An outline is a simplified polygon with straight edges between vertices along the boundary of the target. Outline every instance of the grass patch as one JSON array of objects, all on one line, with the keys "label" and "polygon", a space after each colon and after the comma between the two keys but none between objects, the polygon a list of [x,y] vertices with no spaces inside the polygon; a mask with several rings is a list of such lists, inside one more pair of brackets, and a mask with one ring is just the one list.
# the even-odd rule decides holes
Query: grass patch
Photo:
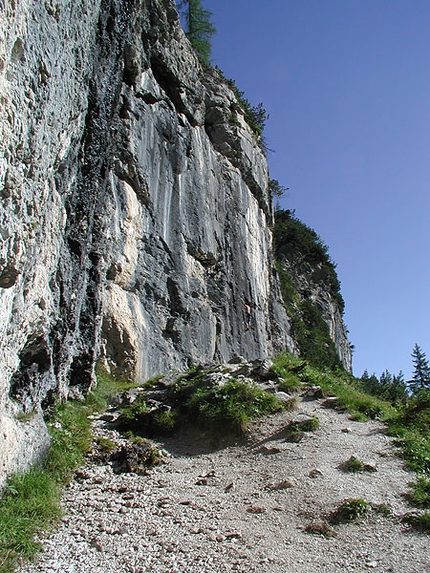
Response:
[{"label": "grass patch", "polygon": [[301,386],[302,382],[298,374],[306,366],[306,362],[300,359],[294,357],[286,353],[283,353],[273,359],[272,371],[281,379],[279,383],[279,389],[282,391],[289,392],[298,390]]},{"label": "grass patch", "polygon": [[[395,410],[389,402],[363,392],[357,379],[343,370],[339,369],[333,371],[329,369],[319,369],[310,365],[307,361],[292,356],[287,353],[283,353],[274,359],[274,372],[285,380],[285,390],[297,389],[302,386],[320,386],[324,394],[337,397],[337,406],[350,412],[353,419],[360,421],[365,421],[369,419],[376,419],[387,420],[394,415]],[[280,382],[280,388],[284,383]]]},{"label": "grass patch", "polygon": [[108,454],[110,453],[117,448],[117,444],[108,438],[102,437],[102,436],[96,438],[96,442],[99,449],[103,454]]},{"label": "grass patch", "polygon": [[203,429],[220,434],[242,434],[251,421],[264,415],[294,407],[294,403],[285,402],[251,382],[223,377],[223,373],[219,368],[205,369],[197,365],[181,376],[167,388],[163,400],[164,404],[157,407],[147,405],[145,391],[141,392],[133,402],[122,407],[116,426],[122,431],[130,431],[138,435],[145,436],[168,435],[173,433],[180,425],[195,424]]},{"label": "grass patch", "polygon": [[423,391],[418,396],[410,397],[406,404],[400,406],[397,415],[390,420],[389,425],[389,433],[396,438],[396,442],[402,449],[402,454],[409,468],[419,474],[426,476],[430,476],[430,391]]},{"label": "grass patch", "polygon": [[368,472],[372,473],[377,471],[375,467],[369,464],[366,464],[362,461],[354,456],[352,456],[341,465],[342,470],[349,473],[355,473]]},{"label": "grass patch", "polygon": [[217,431],[239,433],[243,432],[250,421],[271,413],[283,410],[284,406],[283,402],[271,394],[263,390],[254,384],[232,378],[222,385],[212,381],[205,372],[197,371],[191,377],[183,378],[178,381],[174,388],[174,399],[182,411],[190,421],[194,420],[201,426]]},{"label": "grass patch", "polygon": [[168,409],[163,407],[154,409],[147,406],[144,391],[131,403],[121,408],[121,413],[117,421],[116,426],[121,432],[130,432],[136,435],[148,436],[165,435],[169,435],[173,433],[176,428],[178,420],[178,412],[173,409]]},{"label": "grass patch", "polygon": [[80,402],[68,402],[58,407],[54,419],[48,423],[48,428],[52,439],[50,452],[42,468],[53,477],[57,483],[66,483],[70,478],[72,473],[80,466],[84,463],[85,456],[90,448],[92,437],[88,416],[92,413],[92,409]]},{"label": "grass patch", "polygon": [[417,530],[423,533],[430,534],[430,512],[426,512],[421,514],[409,514],[404,517],[403,521],[407,523]]},{"label": "grass patch", "polygon": [[40,548],[40,544],[34,540],[36,533],[53,525],[58,519],[61,513],[59,507],[60,489],[54,477],[42,468],[36,468],[25,474],[11,477],[1,499],[0,508],[0,570],[5,573],[13,572],[20,563],[33,557]]},{"label": "grass patch", "polygon": [[360,498],[349,498],[344,501],[333,513],[330,520],[334,523],[346,523],[354,521],[366,514],[370,507],[370,504],[364,500]]},{"label": "grass patch", "polygon": [[48,421],[48,427],[51,437],[51,449],[44,463],[24,474],[17,474],[10,477],[0,499],[0,570],[4,573],[12,573],[20,563],[32,559],[39,550],[41,545],[35,540],[36,533],[51,529],[62,514],[59,504],[62,486],[69,481],[74,471],[84,463],[85,456],[90,447],[92,438],[88,416],[96,411],[102,411],[106,409],[109,397],[130,384],[117,381],[108,375],[98,373],[98,385],[88,396],[87,403],[73,402],[57,405],[54,417]]},{"label": "grass patch", "polygon": [[384,503],[383,503],[372,506],[372,509],[381,515],[385,517],[389,517],[393,512],[392,513],[392,508],[388,505]]},{"label": "grass patch", "polygon": [[178,415],[177,411],[164,409],[165,410],[158,410],[154,415],[154,424],[157,432],[164,435],[168,435],[172,433],[176,427],[178,420]]},{"label": "grass patch", "polygon": [[284,406],[281,400],[254,385],[231,378],[226,384],[222,386],[211,384],[205,384],[198,379],[194,382],[176,388],[176,397],[186,396],[184,406],[190,420],[195,419],[200,426],[225,433],[232,432],[240,435],[245,431],[250,421],[271,413],[283,410]]},{"label": "grass patch", "polygon": [[292,442],[297,442],[301,440],[304,436],[304,432],[310,432],[314,431],[319,428],[320,423],[318,417],[314,416],[312,417],[302,419],[304,420],[295,421],[291,421],[286,428],[285,432],[285,437],[287,441]]},{"label": "grass patch", "polygon": [[102,412],[106,410],[110,404],[111,398],[122,391],[126,391],[137,386],[135,382],[127,380],[118,380],[102,369],[98,368],[97,371],[97,384],[88,394],[86,400],[86,405],[92,410],[96,412]]},{"label": "grass patch", "polygon": [[423,508],[430,509],[430,479],[422,476],[417,479],[417,481],[409,484],[411,488],[411,493],[408,495],[413,503]]}]

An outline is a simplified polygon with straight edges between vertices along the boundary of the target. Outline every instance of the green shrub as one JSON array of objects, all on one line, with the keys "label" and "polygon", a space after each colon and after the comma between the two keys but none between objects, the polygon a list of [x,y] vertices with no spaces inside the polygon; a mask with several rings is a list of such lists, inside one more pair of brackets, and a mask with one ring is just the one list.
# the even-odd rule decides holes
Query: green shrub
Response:
[{"label": "green shrub", "polygon": [[162,435],[168,435],[172,433],[175,429],[178,421],[178,414],[176,411],[163,409],[164,410],[157,410],[154,414],[154,430],[158,433]]},{"label": "green shrub", "polygon": [[398,420],[403,425],[407,427],[413,427],[419,430],[424,434],[430,434],[430,391],[426,390],[423,390],[415,396],[410,397],[408,401],[400,409],[400,414]]},{"label": "green shrub", "polygon": [[369,503],[364,500],[360,498],[349,498],[344,501],[331,515],[331,521],[335,523],[345,523],[349,522],[354,521],[363,516],[368,511],[370,507]]},{"label": "green shrub", "polygon": [[258,141],[261,137],[264,130],[267,119],[267,113],[261,102],[254,107],[245,96],[245,93],[238,88],[234,80],[225,78],[226,82],[235,95],[244,113],[245,120],[251,129]]},{"label": "green shrub", "polygon": [[414,514],[412,513],[405,516],[403,520],[405,522],[412,526],[415,529],[423,533],[430,534],[430,512],[426,512],[421,514]]},{"label": "green shrub", "polygon": [[331,259],[328,250],[327,246],[316,232],[296,218],[294,211],[288,210],[277,209],[276,213],[274,233],[275,251],[277,260],[282,261],[282,257],[284,257],[307,262],[312,273],[312,281],[318,284],[323,284],[328,287],[330,292],[337,302],[341,313],[344,309],[344,302],[340,293],[340,283],[336,271],[336,266]]},{"label": "green shrub", "polygon": [[280,280],[281,288],[284,304],[291,321],[291,329],[302,356],[318,367],[342,368],[342,364],[336,347],[330,335],[330,329],[322,314],[321,309],[303,291],[303,285],[298,277],[304,276],[312,289],[321,288],[329,292],[341,314],[344,310],[344,302],[340,292],[340,283],[337,276],[336,267],[329,255],[327,247],[317,233],[295,217],[294,211],[277,208],[275,214],[274,239],[276,266]]},{"label": "green shrub", "polygon": [[346,472],[352,473],[369,472],[376,472],[376,468],[370,464],[366,464],[362,461],[354,456],[351,456],[348,460],[343,463],[341,467]]},{"label": "green shrub", "polygon": [[184,381],[176,387],[176,398],[181,401],[181,408],[190,420],[196,420],[199,425],[227,433],[243,433],[250,421],[270,413],[276,412],[285,408],[282,401],[255,385],[239,381],[233,378],[228,381],[223,386],[202,380],[200,376],[193,380]]},{"label": "green shrub", "polygon": [[410,498],[415,504],[428,509],[430,508],[430,479],[422,476],[417,479],[417,481],[409,484],[412,490],[409,496]]},{"label": "green shrub", "polygon": [[391,418],[389,422],[389,431],[391,435],[396,437],[396,442],[402,449],[402,455],[406,459],[408,467],[419,474],[430,474],[430,392],[424,391],[418,395],[410,398],[405,405],[400,406],[397,416]]}]

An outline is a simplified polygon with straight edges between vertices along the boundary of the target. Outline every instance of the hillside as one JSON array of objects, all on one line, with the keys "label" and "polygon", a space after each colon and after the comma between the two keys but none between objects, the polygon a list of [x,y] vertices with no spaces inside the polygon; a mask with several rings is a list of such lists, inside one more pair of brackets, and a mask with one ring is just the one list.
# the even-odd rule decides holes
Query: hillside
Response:
[{"label": "hillside", "polygon": [[[20,568],[20,573],[40,573],[49,571],[122,573],[186,571],[190,573],[212,572],[335,573],[373,571],[380,573],[422,573],[430,568],[427,537],[410,529],[401,519],[412,509],[405,496],[413,475],[404,468],[396,448],[381,422],[357,422],[346,413],[327,407],[327,399],[302,393],[297,411],[274,414],[252,424],[242,439],[220,441],[215,449],[211,440],[188,428],[176,436],[158,441],[163,451],[160,465],[141,473],[120,473],[100,458],[100,442],[93,441],[92,454],[63,494],[64,517],[58,531],[42,540],[43,550],[38,563]],[[319,427],[305,434],[298,443],[286,440],[288,423],[318,417]],[[363,514],[349,519],[337,511],[350,498],[368,503]],[[94,435],[124,443],[103,416],[94,421]],[[352,455],[370,465],[372,472],[349,473],[341,468]]]}]

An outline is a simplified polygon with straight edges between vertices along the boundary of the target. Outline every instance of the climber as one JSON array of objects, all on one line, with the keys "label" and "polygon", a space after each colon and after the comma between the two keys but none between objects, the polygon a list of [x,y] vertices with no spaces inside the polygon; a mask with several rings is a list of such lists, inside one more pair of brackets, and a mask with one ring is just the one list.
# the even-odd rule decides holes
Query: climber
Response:
[{"label": "climber", "polygon": [[244,298],[242,301],[243,308],[245,312],[245,318],[246,330],[249,330],[251,327],[251,308],[246,302]]}]

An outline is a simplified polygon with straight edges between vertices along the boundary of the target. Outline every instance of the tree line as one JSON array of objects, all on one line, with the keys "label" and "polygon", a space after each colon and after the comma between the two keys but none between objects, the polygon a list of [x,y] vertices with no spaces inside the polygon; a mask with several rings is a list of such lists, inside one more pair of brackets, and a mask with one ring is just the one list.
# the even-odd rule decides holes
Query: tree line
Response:
[{"label": "tree line", "polygon": [[416,397],[426,391],[430,391],[430,368],[428,360],[425,353],[417,343],[416,343],[412,351],[412,360],[414,368],[412,378],[406,381],[401,371],[396,375],[392,375],[387,369],[378,379],[375,374],[369,375],[367,369],[359,379],[365,391],[378,396],[391,402],[396,403],[406,401],[408,397],[412,396]]}]

